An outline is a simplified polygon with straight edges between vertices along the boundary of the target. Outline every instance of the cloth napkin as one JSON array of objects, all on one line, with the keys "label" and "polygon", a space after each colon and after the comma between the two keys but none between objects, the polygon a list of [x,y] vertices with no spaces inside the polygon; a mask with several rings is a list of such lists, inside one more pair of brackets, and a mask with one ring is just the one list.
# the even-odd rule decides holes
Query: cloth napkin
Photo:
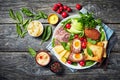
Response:
[{"label": "cloth napkin", "polygon": [[[113,34],[115,32],[113,30],[103,23],[102,25],[103,25],[104,30],[106,34],[107,40],[109,40]],[[52,43],[51,42],[45,47],[54,55],[55,54],[53,50],[52,51],[53,47],[52,49]],[[83,8],[79,11],[83,13],[89,12],[84,8]],[[68,67],[72,72],[76,72],[78,69],[73,69]],[[111,49],[110,47],[110,50],[108,46],[108,48],[110,51]],[[111,45],[113,45],[112,43]]]}]

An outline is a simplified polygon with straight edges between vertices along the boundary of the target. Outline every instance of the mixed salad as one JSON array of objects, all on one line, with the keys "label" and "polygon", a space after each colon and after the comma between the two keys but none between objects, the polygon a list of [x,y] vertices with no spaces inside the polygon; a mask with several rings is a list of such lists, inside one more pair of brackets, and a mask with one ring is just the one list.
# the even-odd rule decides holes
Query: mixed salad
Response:
[{"label": "mixed salad", "polygon": [[86,13],[84,14],[80,12],[79,13],[78,15],[74,17],[70,17],[62,21],[58,27],[55,31],[52,40],[52,46],[56,54],[61,62],[68,65],[78,66],[82,67],[89,66],[93,65],[95,62],[101,62],[102,58],[105,57],[106,57],[106,52],[107,42],[105,33],[100,19],[95,19],[91,13]]}]

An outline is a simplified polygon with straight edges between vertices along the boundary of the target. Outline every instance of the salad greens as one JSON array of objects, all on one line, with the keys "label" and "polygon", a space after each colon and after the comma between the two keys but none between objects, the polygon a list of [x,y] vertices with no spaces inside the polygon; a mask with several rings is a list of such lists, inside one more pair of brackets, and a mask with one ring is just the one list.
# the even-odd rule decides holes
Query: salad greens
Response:
[{"label": "salad greens", "polygon": [[92,38],[87,38],[87,41],[92,44],[95,44],[99,41],[95,40],[90,39]]},{"label": "salad greens", "polygon": [[77,62],[72,62],[72,65],[77,66]]},{"label": "salad greens", "polygon": [[74,35],[76,34],[70,34],[69,41],[73,40],[74,39]]},{"label": "salad greens", "polygon": [[65,42],[61,42],[61,44],[64,48],[64,49],[69,51],[70,49],[70,43]]},{"label": "salad greens", "polygon": [[94,56],[92,51],[88,46],[87,48],[87,52],[89,56],[93,57]]},{"label": "salad greens", "polygon": [[84,14],[80,12],[79,11],[79,15],[82,17],[79,18],[79,22],[81,22],[85,28],[94,28],[98,25],[101,25],[101,21],[102,20],[98,19],[95,20],[92,13],[88,13],[88,12],[85,14]]},{"label": "salad greens", "polygon": [[66,24],[71,22],[71,17],[70,19],[66,19],[68,20],[62,22],[62,27],[64,27],[64,29]]},{"label": "salad greens", "polygon": [[89,60],[87,60],[85,64],[85,66],[89,66],[93,64],[94,64],[95,61]]}]

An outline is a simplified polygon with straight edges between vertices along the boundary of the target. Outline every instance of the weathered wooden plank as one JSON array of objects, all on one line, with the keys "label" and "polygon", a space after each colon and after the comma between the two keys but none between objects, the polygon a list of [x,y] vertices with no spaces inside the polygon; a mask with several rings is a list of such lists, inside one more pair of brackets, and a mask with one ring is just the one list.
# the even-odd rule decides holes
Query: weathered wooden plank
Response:
[{"label": "weathered wooden plank", "polygon": [[[41,40],[41,38],[34,38],[30,36],[28,35],[30,34],[26,34],[25,38],[18,38],[16,33],[15,24],[0,24],[0,51],[27,51],[28,46],[30,46],[36,49],[37,50],[41,49],[45,49],[45,48],[50,41],[50,40],[46,42],[41,46],[40,44]],[[112,29],[116,31],[114,32],[117,34],[115,34],[117,37],[118,38],[117,43],[115,46],[112,51],[118,51],[118,53],[120,49],[119,44],[120,46],[120,34],[119,36],[120,32],[120,24],[108,24],[108,26],[112,28]],[[55,26],[51,27],[53,28],[54,31]],[[44,24],[44,26],[48,25],[49,24]]]},{"label": "weathered wooden plank", "polygon": [[[57,76],[53,73],[47,68],[40,67],[40,66],[36,64],[34,58],[31,57],[28,53],[24,52],[0,52],[0,75],[6,78],[8,78],[8,80],[24,80],[24,79],[26,80],[34,78],[34,80],[39,80],[37,79],[44,80],[49,80],[50,77],[53,80],[63,79],[64,80],[80,80],[78,79],[82,78],[86,80],[93,78],[94,78],[93,80],[99,79],[99,80],[103,79],[101,80],[108,80],[110,79],[119,80],[120,76],[120,75],[117,74],[120,74],[120,69],[119,71],[120,63],[120,57],[119,59],[120,54],[118,53],[111,53],[110,58],[109,65],[108,63],[107,71],[105,71],[101,68],[97,67],[97,65],[89,69],[83,70],[78,71],[73,73],[66,67],[64,65],[65,70],[65,74],[64,72],[63,76]],[[54,56],[53,57],[54,59]]]},{"label": "weathered wooden plank", "polygon": [[[41,41],[41,37],[35,38],[36,37],[32,37],[28,34],[25,34],[27,35],[23,38],[21,38],[17,37],[16,28],[15,29],[15,24],[8,24],[10,26],[6,26],[8,25],[6,24],[4,24],[0,26],[0,38],[1,36],[0,41],[0,45],[1,43],[0,47],[0,51],[24,51],[25,49],[25,51],[29,48],[27,47],[32,47],[37,50],[41,49],[45,49],[47,45],[50,41],[51,40],[49,40],[45,42],[41,45],[40,46]],[[54,30],[55,27],[52,26],[53,30]],[[47,25],[49,24],[45,24],[44,27]]]},{"label": "weathered wooden plank", "polygon": [[[80,3],[89,11],[94,13],[96,17],[97,16],[99,18],[101,18],[104,22],[109,23],[120,23],[120,12],[119,14],[120,10],[120,7],[119,2],[120,4],[119,0],[114,1],[112,0],[107,0],[101,1],[103,0],[94,1],[96,0],[91,1],[87,0],[84,1],[80,0],[82,1],[74,0],[76,1],[72,0],[74,1],[61,0],[60,2],[69,6],[73,9],[73,12],[69,14],[71,15],[77,13],[77,9],[76,11],[75,6],[76,3]],[[13,20],[9,18],[8,11],[11,8],[16,11],[23,7],[27,7],[34,11],[42,10],[46,12],[48,14],[53,13],[52,9],[50,8],[54,5],[52,4],[59,2],[56,0],[54,1],[50,0],[47,2],[42,0],[40,1],[38,0],[32,1],[33,0],[29,1],[25,0],[27,1],[16,0],[12,1],[7,0],[3,1],[1,0],[0,5],[1,6],[0,9],[0,14],[1,20],[0,18],[0,23],[12,23],[16,22],[14,21]],[[46,19],[41,21],[47,23]]]}]

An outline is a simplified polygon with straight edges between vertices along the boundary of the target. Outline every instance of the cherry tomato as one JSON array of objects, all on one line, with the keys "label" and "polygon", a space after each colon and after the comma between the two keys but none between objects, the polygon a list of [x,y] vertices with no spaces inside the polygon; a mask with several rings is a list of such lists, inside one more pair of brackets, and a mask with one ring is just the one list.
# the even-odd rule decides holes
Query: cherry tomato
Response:
[{"label": "cherry tomato", "polygon": [[78,38],[79,36],[80,35],[76,34],[75,33],[74,38]]},{"label": "cherry tomato", "polygon": [[66,28],[69,29],[71,28],[71,24],[69,22],[67,25],[66,23]]},{"label": "cherry tomato", "polygon": [[64,10],[67,10],[68,6],[65,5],[63,6]]},{"label": "cherry tomato", "polygon": [[69,15],[65,12],[62,12],[62,17],[65,18]]},{"label": "cherry tomato", "polygon": [[62,6],[58,8],[63,11],[65,9],[62,7]]},{"label": "cherry tomato", "polygon": [[55,3],[53,7],[58,9],[60,7],[56,4]]},{"label": "cherry tomato", "polygon": [[59,2],[59,3],[56,4],[60,7],[64,6],[63,5],[63,4]]},{"label": "cherry tomato", "polygon": [[81,8],[82,10],[82,6],[80,4],[76,4],[76,9],[80,10]]},{"label": "cherry tomato", "polygon": [[59,14],[63,13],[62,12],[62,10],[58,9],[57,12]]},{"label": "cherry tomato", "polygon": [[69,60],[66,62],[69,64],[73,63]]},{"label": "cherry tomato", "polygon": [[83,50],[84,49],[85,49],[87,44],[88,43],[83,41],[81,46]]},{"label": "cherry tomato", "polygon": [[68,7],[67,10],[69,12],[73,11],[72,10],[72,9]]},{"label": "cherry tomato", "polygon": [[54,11],[58,11],[56,10],[58,9],[53,7],[52,10]]},{"label": "cherry tomato", "polygon": [[82,37],[80,37],[80,40],[83,41],[85,39]]},{"label": "cherry tomato", "polygon": [[81,60],[83,61],[80,61],[79,63],[81,66],[85,66],[85,61]]},{"label": "cherry tomato", "polygon": [[87,42],[87,39],[85,38],[82,40],[85,42]]}]

